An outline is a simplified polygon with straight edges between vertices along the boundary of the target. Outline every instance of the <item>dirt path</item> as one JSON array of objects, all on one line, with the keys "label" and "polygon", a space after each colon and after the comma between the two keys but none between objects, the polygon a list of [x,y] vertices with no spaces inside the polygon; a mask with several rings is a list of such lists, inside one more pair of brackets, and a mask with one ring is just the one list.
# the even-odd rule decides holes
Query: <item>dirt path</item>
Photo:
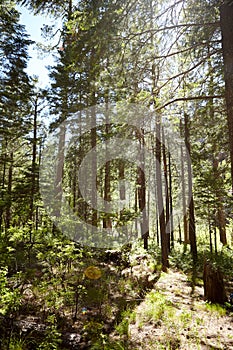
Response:
[{"label": "dirt path", "polygon": [[[166,274],[162,274],[150,296],[137,307],[135,323],[131,324],[129,328],[131,345],[133,350],[157,349],[180,349],[184,350],[209,349],[214,349],[233,350],[233,312],[227,314],[224,308],[207,304],[203,299],[203,287],[195,287],[194,294],[186,275],[179,272],[170,271]],[[160,320],[156,319],[156,308],[162,310]],[[160,299],[156,302],[157,293]],[[163,309],[160,307],[164,303]],[[155,310],[150,310],[153,306]]]}]

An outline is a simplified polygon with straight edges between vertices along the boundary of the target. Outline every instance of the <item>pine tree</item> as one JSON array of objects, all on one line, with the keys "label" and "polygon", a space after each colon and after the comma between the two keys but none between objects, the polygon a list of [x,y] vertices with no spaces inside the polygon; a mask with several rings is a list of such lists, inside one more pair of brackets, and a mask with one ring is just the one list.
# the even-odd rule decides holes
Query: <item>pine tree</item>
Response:
[{"label": "pine tree", "polygon": [[2,161],[1,168],[1,198],[0,223],[6,228],[10,228],[11,220],[13,184],[14,180],[13,173],[15,161],[14,155],[17,151],[20,142],[20,138],[28,132],[29,128],[29,96],[31,89],[29,79],[25,71],[28,58],[27,47],[31,42],[25,32],[23,26],[18,23],[19,19],[19,13],[12,7],[9,11],[2,7],[0,14],[0,26],[1,36],[0,41],[1,45],[0,50],[0,61],[1,66],[0,77],[0,113],[1,117],[0,122],[1,157]]}]

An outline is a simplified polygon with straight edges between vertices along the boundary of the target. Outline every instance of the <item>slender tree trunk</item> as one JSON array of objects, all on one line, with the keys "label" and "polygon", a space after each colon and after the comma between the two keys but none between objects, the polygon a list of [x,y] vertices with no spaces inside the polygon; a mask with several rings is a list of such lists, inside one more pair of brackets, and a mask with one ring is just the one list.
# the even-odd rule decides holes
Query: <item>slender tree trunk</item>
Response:
[{"label": "slender tree trunk", "polygon": [[160,245],[160,241],[159,228],[159,219],[157,216],[156,221],[156,236],[158,247]]},{"label": "slender tree trunk", "polygon": [[29,240],[31,244],[32,240],[32,228],[34,209],[34,200],[36,192],[37,169],[36,159],[37,155],[37,118],[38,110],[37,112],[38,106],[38,99],[37,97],[34,103],[34,107],[33,126],[33,130],[32,159],[32,168],[31,172],[32,176],[31,183],[31,188],[30,207],[30,222],[31,220],[30,229],[30,235]]},{"label": "slender tree trunk", "polygon": [[226,227],[226,220],[224,211],[223,206],[221,201],[218,206],[218,211],[217,216],[218,214],[218,224],[220,236],[220,240],[222,244],[226,246],[227,244]]},{"label": "slender tree trunk", "polygon": [[[111,200],[111,175],[110,170],[111,172],[111,166],[110,161],[106,160],[108,159],[108,150],[106,147],[106,159],[104,177],[104,196],[106,213],[104,214],[106,215],[103,219],[103,228],[112,228],[112,223],[108,213],[107,212],[109,208],[109,204]],[[105,119],[106,119],[105,129],[106,137],[108,136],[110,132],[111,126],[109,123],[108,108],[108,92],[105,94],[107,94],[105,99],[106,105],[106,115]]]},{"label": "slender tree trunk", "polygon": [[[3,203],[5,201],[4,194],[5,187],[6,175],[7,156],[6,152],[7,148],[7,140],[5,146],[5,151],[3,155],[3,169],[1,179],[2,177],[1,190],[1,199]],[[0,233],[2,230],[3,218],[4,208],[5,207],[1,206],[0,211]]]},{"label": "slender tree trunk", "polygon": [[[77,187],[77,192],[76,196],[77,198],[75,202],[76,204],[76,210],[79,217],[86,222],[88,222],[88,205],[82,196],[79,185]],[[84,139],[80,136],[80,141],[78,153],[76,155],[77,167],[77,173],[78,171],[78,167],[80,164],[80,160],[82,160],[84,156],[85,153],[83,149],[84,149],[83,143],[85,143],[86,142],[82,140]],[[82,113],[80,110],[79,115],[79,134],[82,135]],[[82,104],[82,96],[80,96],[80,104]],[[80,232],[80,237],[83,238],[82,236],[82,232]],[[77,179],[77,175],[76,173],[76,177]],[[78,157],[79,160],[77,160]]]},{"label": "slender tree trunk", "polygon": [[[165,140],[164,129],[162,129],[162,143],[163,163],[164,175],[165,183],[165,187],[164,192],[165,190],[166,212],[166,217],[165,215],[166,220],[165,221],[166,225],[167,237],[168,250],[170,253],[171,249],[171,231],[169,225],[170,217],[170,211],[169,194],[168,175],[168,170],[166,153]],[[168,232],[168,228],[169,226],[169,231]]]},{"label": "slender tree trunk", "polygon": [[182,241],[182,235],[181,226],[179,222],[178,226],[179,234],[179,243],[183,242]]},{"label": "slender tree trunk", "polygon": [[225,87],[225,95],[227,111],[227,115],[229,136],[230,153],[231,165],[232,191],[233,195],[233,6],[225,3],[220,6],[220,23],[222,35],[222,42],[224,65]]},{"label": "slender tree trunk", "polygon": [[211,219],[210,208],[208,203],[208,223],[209,233],[209,237],[210,251],[212,255],[213,249],[212,234],[212,230]]},{"label": "slender tree trunk", "polygon": [[[95,98],[95,92],[93,92],[92,94],[92,98],[91,119],[91,139],[92,157],[92,161],[91,168],[92,174],[93,174],[97,174],[97,155],[95,150],[97,143],[96,117]],[[91,224],[94,230],[94,227],[97,227],[97,222],[98,218],[97,213],[97,202],[97,193],[96,182],[93,178],[93,175],[92,176],[92,209]]]},{"label": "slender tree trunk", "polygon": [[[194,265],[196,264],[197,260],[197,253],[196,234],[195,218],[194,209],[194,204],[192,186],[193,188],[192,181],[192,175],[191,162],[189,158],[188,159],[188,182],[189,192],[191,195],[191,197],[189,205],[189,236]],[[189,132],[189,123],[188,116],[189,115],[185,114],[185,142],[187,151],[190,156],[191,152],[190,137]]]},{"label": "slender tree trunk", "polygon": [[54,214],[58,219],[60,216],[61,209],[62,195],[62,185],[64,169],[64,164],[65,158],[64,154],[65,150],[65,142],[66,128],[64,123],[62,123],[60,127],[59,138],[58,154],[57,163],[56,175],[55,184],[55,200],[54,205],[55,211],[54,209]]},{"label": "slender tree trunk", "polygon": [[8,173],[8,179],[7,192],[8,198],[6,207],[6,211],[5,228],[8,229],[9,229],[11,222],[11,215],[12,197],[12,187],[13,169],[13,152],[11,152],[10,155],[10,163]]},{"label": "slender tree trunk", "polygon": [[74,164],[72,182],[72,192],[73,196],[72,200],[72,204],[74,211],[76,211],[77,197],[77,173],[78,169],[77,162],[77,156],[75,153],[74,158]]},{"label": "slender tree trunk", "polygon": [[138,170],[138,180],[137,182],[139,186],[138,187],[138,200],[139,208],[143,216],[142,218],[141,229],[142,236],[144,244],[144,249],[148,249],[148,241],[149,233],[148,220],[146,212],[146,191],[145,174],[144,153],[144,131],[141,129],[137,136],[139,140],[140,146],[142,151],[141,153],[141,157],[140,162],[141,166]]},{"label": "slender tree trunk", "polygon": [[[125,176],[125,165],[124,160],[120,159],[119,162],[119,170],[118,168],[119,174],[120,187],[119,190],[120,200],[122,201],[126,199],[126,191],[124,182]],[[123,217],[124,208],[123,207],[120,211],[120,221],[122,221],[124,220]]]},{"label": "slender tree trunk", "polygon": [[[157,185],[157,164],[155,164],[155,170],[154,179],[154,183],[156,184],[154,189],[154,193],[156,200],[155,206],[156,206],[155,220],[156,230],[156,237],[158,247],[159,245],[163,246],[162,245],[160,241],[161,236],[160,233],[160,226],[159,209],[158,202]],[[153,138],[153,152],[156,159],[157,155],[156,149],[157,145],[157,141],[156,138]]]},{"label": "slender tree trunk", "polygon": [[[41,206],[39,205],[37,206],[36,207],[36,231],[38,231],[39,225],[43,226],[43,221],[44,213],[43,209],[42,211],[40,210]],[[39,140],[38,158],[38,192],[39,190],[39,171],[41,164],[42,156],[42,152],[44,139],[42,138],[40,139]]]},{"label": "slender tree trunk", "polygon": [[[186,244],[190,243],[189,239],[188,226],[188,216],[186,202],[186,185],[185,180],[186,176],[185,175],[184,163],[182,160],[181,164],[181,168],[182,184],[182,197],[183,215],[183,221],[184,239],[184,244]],[[184,152],[182,144],[181,146],[181,158],[183,161],[184,157]]]},{"label": "slender tree trunk", "polygon": [[161,157],[161,117],[158,113],[157,115],[156,126],[156,175],[157,193],[158,211],[159,215],[160,237],[161,242],[162,258],[162,265],[163,271],[166,271],[169,266],[168,257],[168,250],[167,237],[166,228],[165,215],[163,201],[162,184],[162,180]]},{"label": "slender tree trunk", "polygon": [[[138,211],[138,193],[137,184],[138,186],[137,180],[139,179],[136,179],[135,184],[134,202],[134,210],[136,214]],[[135,221],[135,232],[139,231],[138,230],[138,220],[136,216]]]},{"label": "slender tree trunk", "polygon": [[122,182],[125,178],[125,164],[124,160],[119,160],[119,179],[121,184],[120,187],[120,198],[121,200],[125,200],[126,198],[126,193],[125,184]]},{"label": "slender tree trunk", "polygon": [[37,152],[37,128],[38,106],[38,97],[37,95],[34,104],[33,126],[33,131],[32,150],[32,154],[31,175],[31,186],[30,201],[29,218],[30,222],[29,227],[29,242],[28,255],[29,267],[31,264],[31,253],[33,245],[32,240],[33,224],[33,220],[36,228],[37,226],[36,222],[37,218],[35,217],[34,219],[34,210],[35,212],[34,204],[36,192],[38,187],[38,182],[37,184],[38,178],[38,170],[36,162]]},{"label": "slender tree trunk", "polygon": [[[216,188],[216,195],[217,199],[216,203],[217,209],[216,219],[219,231],[220,236],[220,240],[223,245],[227,245],[226,226],[226,221],[225,214],[222,202],[223,202],[223,199],[221,194],[222,192],[221,188]],[[217,182],[219,177],[220,176],[221,176],[218,172],[218,168],[219,164],[218,160],[215,158],[213,161],[213,172]]]},{"label": "slender tree trunk", "polygon": [[171,247],[174,248],[174,231],[173,214],[173,205],[172,188],[172,179],[171,162],[171,155],[169,151],[168,161],[169,179],[169,195],[170,201],[169,199],[170,209],[170,223],[171,241]]}]

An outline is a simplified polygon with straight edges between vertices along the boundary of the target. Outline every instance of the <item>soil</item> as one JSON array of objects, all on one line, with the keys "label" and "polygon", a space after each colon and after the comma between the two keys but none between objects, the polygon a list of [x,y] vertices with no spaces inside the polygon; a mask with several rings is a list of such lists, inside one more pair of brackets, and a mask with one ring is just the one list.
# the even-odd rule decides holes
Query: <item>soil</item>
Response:
[{"label": "soil", "polygon": [[[163,322],[140,324],[139,317],[136,317],[136,322],[129,327],[129,337],[131,344],[130,349],[134,350],[157,349],[180,349],[184,350],[211,349],[233,350],[233,310],[227,311],[225,315],[221,313],[222,307],[219,311],[208,307],[207,303],[204,299],[204,290],[202,285],[192,288],[187,276],[181,272],[169,270],[166,274],[163,273],[158,281],[153,288],[163,294],[176,308],[177,321],[180,314],[187,312],[187,321],[184,319],[182,327],[179,327],[177,322],[172,322],[169,327],[168,322]],[[146,306],[144,301],[137,307],[136,314],[139,315]]]}]

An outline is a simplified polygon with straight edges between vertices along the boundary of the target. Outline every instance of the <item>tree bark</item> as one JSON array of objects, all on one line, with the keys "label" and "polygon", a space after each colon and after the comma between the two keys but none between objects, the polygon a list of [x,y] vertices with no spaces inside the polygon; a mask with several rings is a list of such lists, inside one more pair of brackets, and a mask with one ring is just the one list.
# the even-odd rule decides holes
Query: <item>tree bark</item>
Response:
[{"label": "tree bark", "polygon": [[[191,196],[190,202],[189,205],[189,236],[194,266],[196,264],[197,260],[197,252],[196,233],[195,219],[194,208],[194,204],[192,186],[193,188],[192,181],[192,175],[191,162],[189,158],[188,161],[188,182],[189,192]],[[189,132],[189,123],[188,116],[189,115],[185,114],[185,142],[187,151],[190,156],[191,152],[190,137]]]},{"label": "tree bark", "polygon": [[204,298],[209,301],[213,303],[215,303],[224,304],[227,300],[224,284],[223,276],[220,270],[213,267],[211,263],[209,262],[205,262],[204,267],[203,279],[204,283]]},{"label": "tree bark", "polygon": [[[124,182],[123,182],[125,178],[125,167],[124,160],[120,159],[119,162],[119,170],[118,168],[119,174],[120,185],[119,192],[120,200],[122,201],[126,199],[126,191]],[[124,212],[124,208],[120,210],[120,221],[123,222],[124,218],[123,220]]]},{"label": "tree bark", "polygon": [[161,118],[160,114],[157,114],[156,127],[156,171],[157,193],[158,209],[159,215],[160,237],[161,241],[162,257],[162,265],[163,271],[166,271],[169,266],[168,256],[168,252],[167,235],[166,231],[165,214],[163,202],[162,183],[162,179],[161,158]]},{"label": "tree bark", "polygon": [[29,240],[31,244],[32,241],[32,226],[34,211],[34,203],[36,191],[36,182],[38,178],[37,166],[36,162],[37,152],[37,126],[38,106],[38,96],[36,96],[36,98],[34,102],[34,108],[33,125],[33,129],[32,158],[31,179],[31,187],[30,208],[30,221],[31,219],[30,228],[30,235]]},{"label": "tree bark", "polygon": [[[185,244],[189,244],[190,243],[188,229],[188,218],[186,202],[186,191],[185,176],[185,172],[183,160],[181,164],[182,183],[182,197],[183,215],[183,222],[184,238],[184,242]],[[181,158],[182,160],[184,156],[183,152],[184,153],[183,147],[181,144]]]},{"label": "tree bark", "polygon": [[168,227],[170,219],[170,211],[169,194],[168,175],[168,170],[166,153],[165,140],[164,129],[162,129],[162,145],[163,163],[164,175],[165,183],[165,187],[164,192],[165,190],[166,212],[166,218],[165,223],[166,221],[167,234],[167,238],[168,250],[170,253],[171,249],[171,227],[170,227],[168,232]]},{"label": "tree bark", "polygon": [[[96,128],[97,126],[96,121],[96,117],[95,96],[95,92],[93,92],[92,97],[91,121],[91,140],[92,158],[91,162],[92,160],[91,168],[92,174],[96,174],[97,172],[97,155],[95,149],[96,149],[97,141],[97,132]],[[94,232],[94,228],[97,227],[98,216],[97,213],[97,192],[96,183],[92,177],[92,201],[91,203],[92,207],[91,224],[93,228],[93,234]]]},{"label": "tree bark", "polygon": [[[216,218],[216,222],[218,226],[220,236],[220,240],[223,245],[227,245],[226,225],[226,219],[223,204],[222,190],[222,186],[220,184],[220,187],[216,188],[216,207],[217,205],[216,211],[217,209]],[[213,173],[216,179],[216,183],[218,180],[219,176],[221,176],[218,171],[219,162],[218,161],[216,158],[214,158],[213,163]]]},{"label": "tree bark", "polygon": [[54,207],[55,209],[53,214],[58,218],[60,217],[61,208],[62,196],[62,184],[64,169],[64,165],[65,157],[64,153],[65,149],[65,140],[66,128],[63,122],[60,127],[59,137],[58,156],[56,173],[55,186],[55,200]]},{"label": "tree bark", "polygon": [[13,152],[11,152],[10,155],[10,164],[8,174],[8,179],[7,194],[8,198],[7,200],[6,213],[5,228],[8,229],[10,228],[11,220],[11,215],[12,197],[12,187],[13,169]]},{"label": "tree bark", "polygon": [[233,194],[233,6],[227,4],[223,4],[220,8],[220,24],[222,36],[222,42],[223,54],[224,66],[225,88],[225,95],[227,111],[227,115],[229,136],[230,155],[231,163],[232,192]]},{"label": "tree bark", "polygon": [[171,248],[174,248],[174,231],[173,214],[173,204],[172,187],[172,179],[171,162],[171,156],[170,151],[168,157],[168,161],[169,179],[169,197],[170,215],[170,223],[171,241]]},{"label": "tree bark", "polygon": [[[6,176],[7,160],[7,156],[6,152],[7,148],[7,139],[5,142],[5,149],[4,153],[2,157],[3,157],[2,163],[3,168],[2,173],[1,179],[2,177],[1,185],[0,198],[2,201],[3,202],[5,201],[5,197],[4,193],[5,187]],[[0,232],[2,232],[3,217],[4,211],[4,207],[3,204],[0,208]]]},{"label": "tree bark", "polygon": [[[109,216],[108,210],[109,208],[109,204],[111,200],[111,175],[110,171],[111,171],[110,161],[106,160],[108,159],[108,149],[106,146],[106,159],[104,177],[104,195],[106,215],[103,219],[103,228],[112,228],[112,222]],[[109,124],[108,107],[108,93],[107,91],[105,100],[106,102],[106,119],[105,130],[106,136],[110,134],[111,125]],[[124,175],[123,173],[123,177],[124,179]]]},{"label": "tree bark", "polygon": [[146,212],[146,189],[145,174],[144,153],[144,132],[141,128],[140,132],[137,133],[137,137],[139,141],[141,150],[142,150],[141,154],[141,158],[140,161],[141,167],[138,168],[138,178],[137,182],[139,186],[138,187],[138,203],[140,211],[142,214],[141,231],[144,244],[144,249],[148,249],[149,228],[148,224],[148,220]]},{"label": "tree bark", "polygon": [[[190,242],[189,238],[188,225],[188,210],[186,202],[186,176],[185,171],[183,158],[184,159],[186,158],[184,152],[186,151],[183,149],[183,145],[181,143],[180,147],[181,151],[181,160],[182,158],[181,167],[182,187],[182,200],[183,218],[183,222],[184,240],[184,244],[189,244]],[[180,133],[181,137],[183,137],[184,127],[181,119],[180,122]]]}]

